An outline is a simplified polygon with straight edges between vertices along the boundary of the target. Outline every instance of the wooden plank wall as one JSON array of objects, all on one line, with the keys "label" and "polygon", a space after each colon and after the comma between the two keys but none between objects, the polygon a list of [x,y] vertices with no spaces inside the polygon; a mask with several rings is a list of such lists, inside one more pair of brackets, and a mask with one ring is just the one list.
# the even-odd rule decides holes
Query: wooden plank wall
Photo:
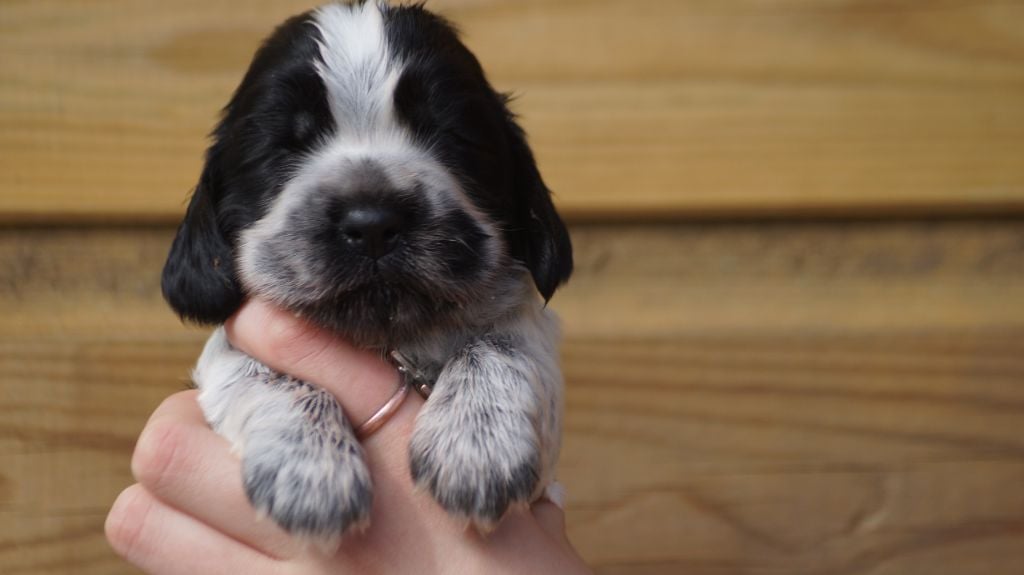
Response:
[{"label": "wooden plank wall", "polygon": [[[461,24],[467,38],[500,88],[514,91],[548,178],[568,214],[594,217],[792,212],[974,211],[1023,205],[1020,142],[1024,136],[1023,3],[991,0],[780,0],[650,0],[640,3],[617,0],[439,0],[431,3]],[[0,151],[0,213],[12,218],[67,216],[154,218],[179,215],[183,191],[193,186],[205,133],[240,76],[256,43],[277,21],[308,6],[306,1],[6,0],[0,8]]]},{"label": "wooden plank wall", "polygon": [[[539,0],[435,0],[429,4],[455,19],[501,89],[515,89],[543,169],[572,225],[579,271],[553,303],[565,322],[564,362],[569,384],[562,478],[570,489],[569,536],[601,574],[1024,574],[1024,142],[1024,3],[1010,0],[778,0],[543,1]],[[130,482],[128,460],[136,435],[159,399],[182,387],[205,332],[181,326],[159,298],[158,271],[198,168],[204,137],[259,39],[276,22],[308,5],[286,1],[4,0],[0,13],[0,573],[104,575],[135,572],[111,554],[102,537],[102,520],[116,493]]]}]

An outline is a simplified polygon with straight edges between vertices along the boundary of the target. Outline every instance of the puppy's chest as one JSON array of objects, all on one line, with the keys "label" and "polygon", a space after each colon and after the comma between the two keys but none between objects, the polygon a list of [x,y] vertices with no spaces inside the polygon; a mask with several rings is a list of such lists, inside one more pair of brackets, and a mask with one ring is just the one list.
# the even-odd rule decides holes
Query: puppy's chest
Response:
[{"label": "puppy's chest", "polygon": [[389,358],[403,374],[409,380],[415,384],[426,384],[429,388],[433,386],[449,361],[464,349],[483,336],[483,334],[464,331],[443,333],[436,333],[419,341],[405,344],[393,350],[389,350]]}]

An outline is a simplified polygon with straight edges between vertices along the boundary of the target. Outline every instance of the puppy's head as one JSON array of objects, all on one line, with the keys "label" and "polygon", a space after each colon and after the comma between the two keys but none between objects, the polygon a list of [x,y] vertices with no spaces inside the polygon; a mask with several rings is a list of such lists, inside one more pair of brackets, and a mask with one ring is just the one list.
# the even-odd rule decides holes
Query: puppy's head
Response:
[{"label": "puppy's head", "polygon": [[298,312],[365,345],[392,345],[434,328],[467,322],[501,290],[529,278],[546,300],[573,269],[568,233],[553,207],[530,150],[503,97],[490,87],[477,61],[445,21],[419,7],[390,7],[373,1],[325,6],[287,21],[261,47],[215,129],[201,177],[171,250],[163,275],[163,295],[182,317],[202,323],[221,323],[238,308],[245,294],[259,295]]}]

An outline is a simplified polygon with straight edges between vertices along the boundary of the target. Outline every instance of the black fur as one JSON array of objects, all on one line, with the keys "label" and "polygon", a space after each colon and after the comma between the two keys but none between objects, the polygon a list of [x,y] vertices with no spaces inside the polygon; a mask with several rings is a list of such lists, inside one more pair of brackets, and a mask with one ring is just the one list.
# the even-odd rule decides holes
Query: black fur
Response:
[{"label": "black fur", "polygon": [[179,227],[162,274],[162,291],[165,298],[174,310],[185,319],[201,323],[221,323],[231,315],[242,302],[242,294],[234,270],[234,250],[223,233],[217,220],[216,198],[210,190],[205,173],[193,195],[184,220]]},{"label": "black fur", "polygon": [[162,288],[165,299],[182,318],[202,324],[220,324],[236,310],[243,300],[243,291],[237,279],[235,244],[239,232],[262,216],[267,202],[279,192],[299,155],[312,149],[333,127],[324,87],[315,70],[318,34],[308,13],[293,18],[282,24],[257,52],[242,82],[222,113],[222,119],[212,134],[213,143],[206,153],[206,164],[169,254],[163,273]]},{"label": "black fur", "polygon": [[507,106],[508,98],[492,89],[476,57],[459,41],[456,30],[445,20],[418,7],[394,10],[388,22],[389,44],[409,63],[396,90],[395,102],[399,115],[422,141],[440,153],[443,161],[454,168],[475,202],[503,228],[510,255],[529,269],[539,292],[548,301],[559,285],[568,280],[573,268],[571,243],[567,229],[552,204],[550,191],[543,182],[522,130]]}]

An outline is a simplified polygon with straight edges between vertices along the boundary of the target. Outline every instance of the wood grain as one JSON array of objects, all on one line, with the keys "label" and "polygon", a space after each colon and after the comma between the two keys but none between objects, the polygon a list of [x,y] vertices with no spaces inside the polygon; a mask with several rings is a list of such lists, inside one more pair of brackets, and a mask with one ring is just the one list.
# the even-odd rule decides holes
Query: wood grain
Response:
[{"label": "wood grain", "polygon": [[[1024,3],[1001,0],[910,2],[788,0],[784,2],[651,0],[640,5],[616,0],[436,0],[430,5],[460,23],[467,39],[499,87],[522,95],[515,105],[533,138],[543,170],[567,216],[574,219],[769,214],[1024,212]],[[260,38],[286,16],[309,6],[297,1],[160,2],[153,0],[6,0],[0,8],[0,220],[173,221],[198,175],[204,140]]]},{"label": "wood grain", "polygon": [[[1017,574],[1024,570],[1024,435],[1024,226],[1015,220],[976,222],[576,226],[579,274],[553,301],[565,321],[564,363],[570,384],[561,477],[570,490],[569,534],[589,562],[603,574]],[[119,489],[129,483],[128,458],[139,428],[162,397],[182,388],[205,332],[180,326],[159,299],[157,277],[172,232],[168,227],[25,228],[0,229],[0,536],[0,572],[15,574],[113,574],[134,572],[110,554],[100,534],[103,516]]]}]

